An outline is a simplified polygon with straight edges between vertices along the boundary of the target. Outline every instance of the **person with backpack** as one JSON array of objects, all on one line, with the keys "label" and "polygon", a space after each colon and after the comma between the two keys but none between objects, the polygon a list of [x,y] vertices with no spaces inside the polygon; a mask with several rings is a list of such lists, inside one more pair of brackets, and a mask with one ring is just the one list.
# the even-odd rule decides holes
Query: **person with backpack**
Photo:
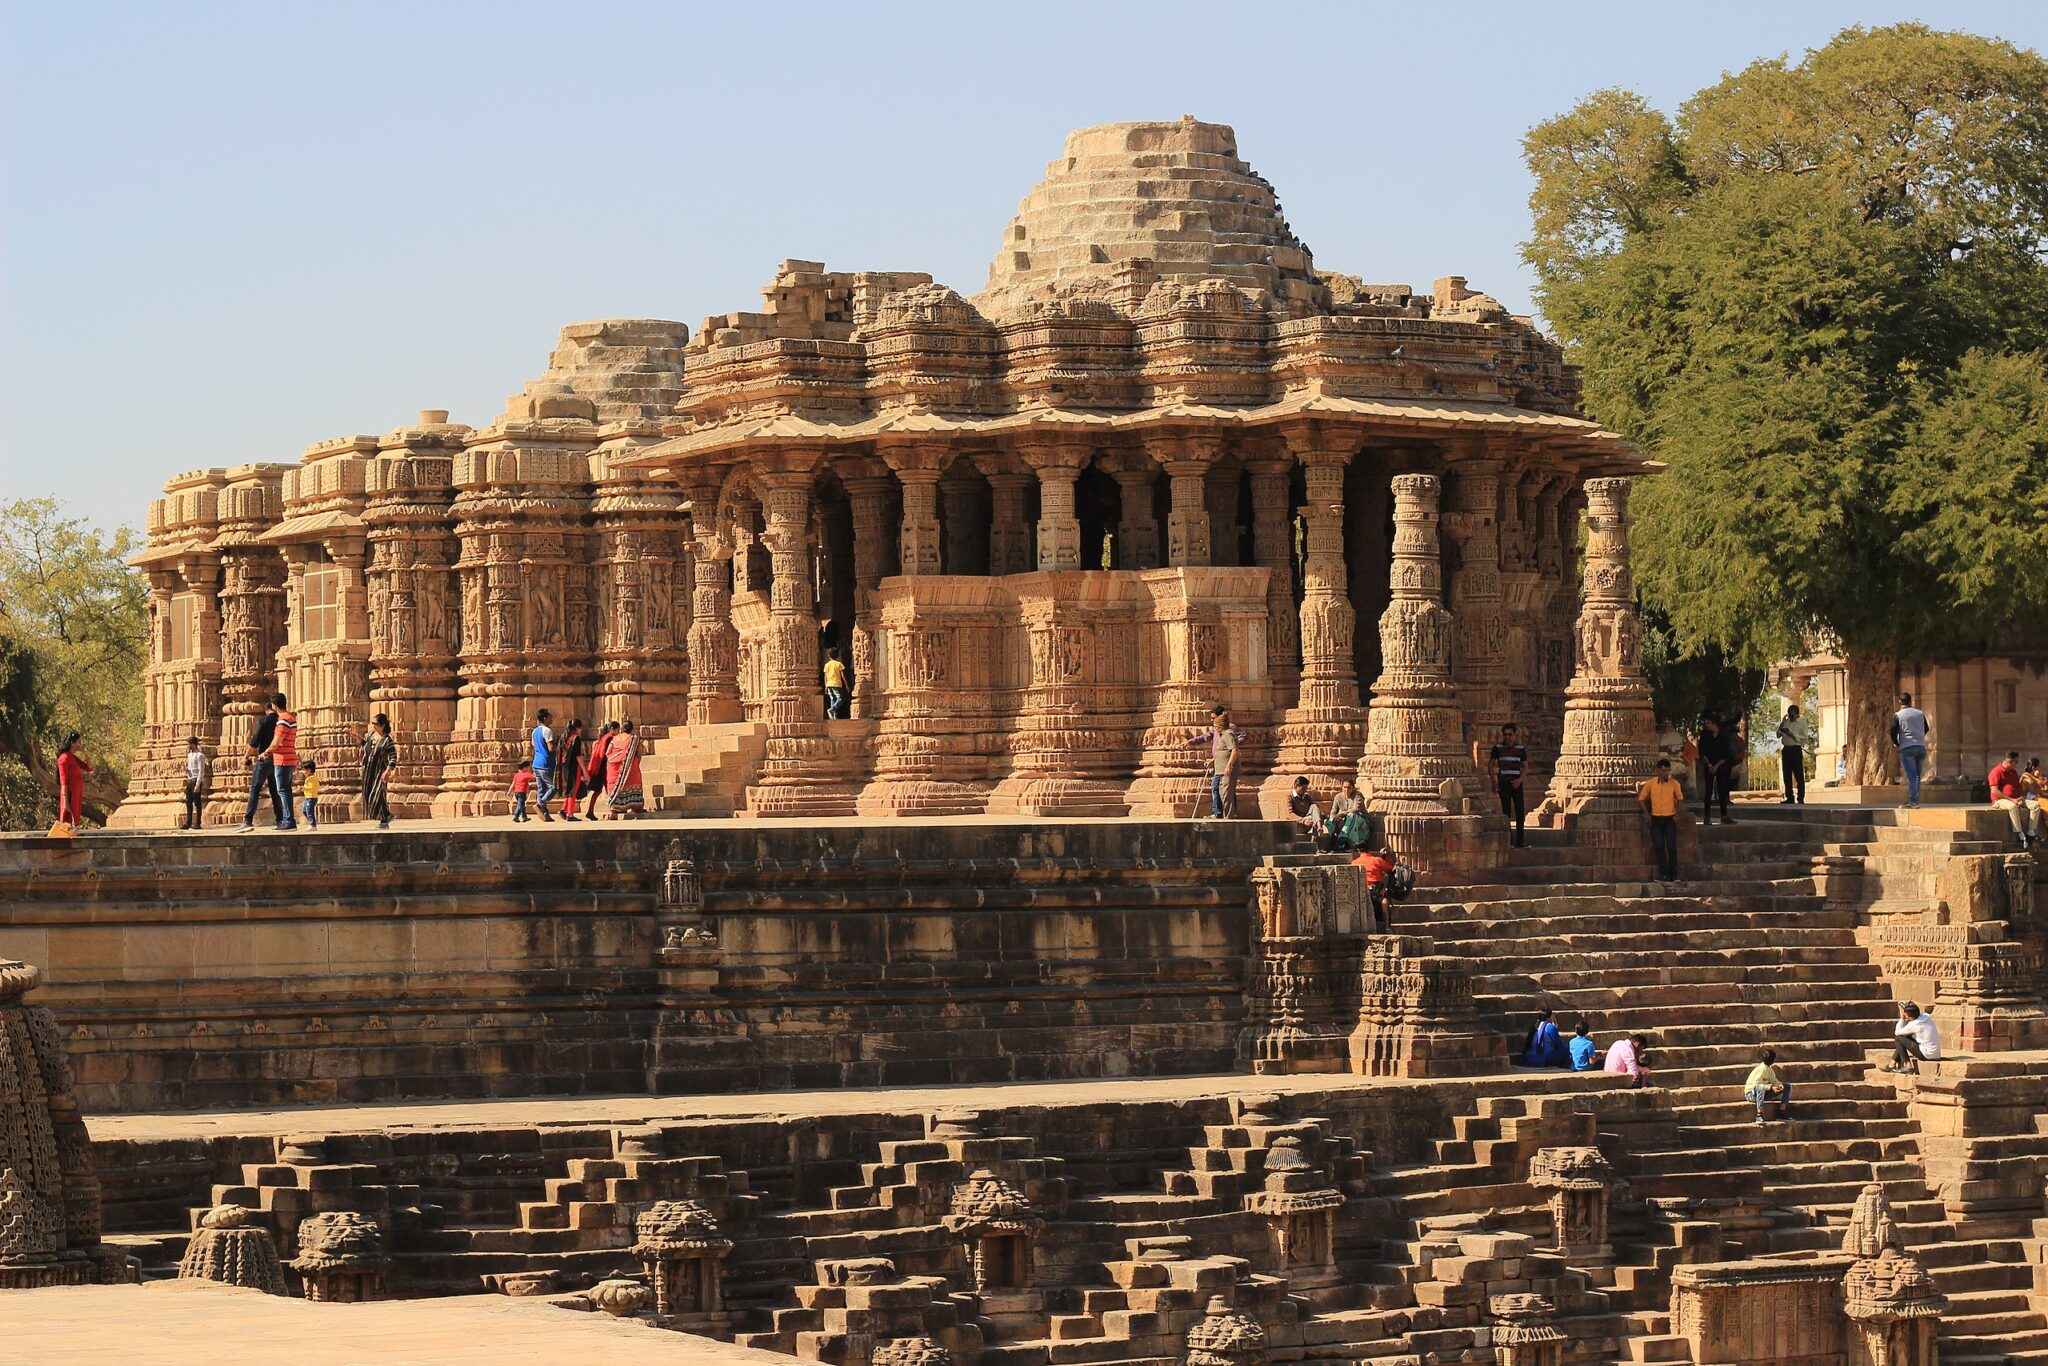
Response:
[{"label": "person with backpack", "polygon": [[1890,724],[1890,738],[1898,750],[1907,790],[1906,808],[1919,807],[1923,771],[1928,755],[1928,739],[1931,728],[1925,712],[1913,705],[1911,693],[1901,692],[1899,696],[1900,705]]},{"label": "person with backpack", "polygon": [[1376,924],[1383,926],[1388,923],[1388,905],[1405,899],[1415,886],[1415,874],[1413,869],[1396,861],[1389,849],[1366,849],[1351,861],[1364,870],[1368,893]]}]

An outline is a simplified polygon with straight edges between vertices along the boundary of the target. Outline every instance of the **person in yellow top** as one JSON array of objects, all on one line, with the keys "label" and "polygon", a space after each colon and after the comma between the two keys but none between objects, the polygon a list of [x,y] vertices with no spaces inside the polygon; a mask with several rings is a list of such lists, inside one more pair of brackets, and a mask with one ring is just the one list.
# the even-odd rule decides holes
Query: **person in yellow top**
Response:
[{"label": "person in yellow top", "polygon": [[2033,840],[2038,841],[2048,836],[2048,772],[2044,772],[2040,757],[2032,757],[2018,779],[2023,793],[2022,801],[2033,830]]},{"label": "person in yellow top", "polygon": [[305,822],[310,829],[318,829],[317,804],[320,793],[320,777],[315,759],[308,757],[301,768],[302,782],[300,789],[301,809]]},{"label": "person in yellow top", "polygon": [[849,714],[848,669],[839,651],[833,650],[827,657],[823,667],[823,673],[828,717],[836,719],[846,719]]},{"label": "person in yellow top", "polygon": [[1655,776],[1639,786],[1638,799],[1650,824],[1651,841],[1656,859],[1658,881],[1673,882],[1678,880],[1678,841],[1677,818],[1684,800],[1683,788],[1671,775],[1671,762],[1667,759],[1658,759]]},{"label": "person in yellow top", "polygon": [[1767,1102],[1775,1101],[1779,1105],[1779,1119],[1789,1118],[1789,1083],[1785,1082],[1775,1070],[1775,1051],[1767,1048],[1761,1051],[1760,1060],[1751,1071],[1744,1084],[1746,1097],[1757,1107],[1756,1124],[1766,1123],[1764,1107]]}]

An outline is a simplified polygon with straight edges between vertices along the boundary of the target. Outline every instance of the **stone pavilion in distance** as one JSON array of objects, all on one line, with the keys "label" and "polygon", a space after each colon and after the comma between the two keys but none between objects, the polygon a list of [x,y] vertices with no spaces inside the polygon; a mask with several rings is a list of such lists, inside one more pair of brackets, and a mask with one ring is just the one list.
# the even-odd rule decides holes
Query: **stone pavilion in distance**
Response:
[{"label": "stone pavilion in distance", "polygon": [[[1681,829],[1687,883],[1655,883],[1634,788],[1653,758],[1626,537],[1639,454],[1586,419],[1555,345],[1453,276],[1425,293],[1318,271],[1226,127],[1183,120],[1077,131],[1007,229],[985,289],[967,298],[924,277],[784,262],[759,313],[571,324],[543,375],[475,430],[436,410],[387,434],[319,441],[300,460],[181,474],[150,511],[148,734],[117,829],[63,841],[0,836],[0,1352],[218,1364],[240,1342],[298,1361],[397,1359],[951,1366],[1620,1366],[2001,1366],[2048,1361],[2048,932],[2037,857],[2004,850],[1997,811],[1743,808],[1739,825]],[[604,826],[421,819],[493,814],[539,707],[650,732],[654,820]],[[189,735],[220,755],[209,826],[239,821],[243,736],[280,689],[327,776],[319,832],[171,834]],[[1420,887],[1376,909],[1357,866],[1297,841],[1282,795],[1298,773],[1323,797],[1354,777]],[[394,828],[349,825],[354,724],[388,711],[403,751]],[[1188,820],[1206,760],[1197,734],[1221,701],[1250,732],[1241,820]],[[1479,771],[1484,743],[1511,717],[1530,735],[1536,829],[1513,849]],[[1605,1049],[1640,1034],[1647,1075],[1515,1065],[1538,1009]],[[1946,1052],[1913,1075],[1884,1071],[1900,999],[1931,1006]],[[1789,1112],[1762,1115],[1743,1090],[1763,1046],[1791,1087]],[[854,714],[821,714],[821,658],[850,663]]]}]

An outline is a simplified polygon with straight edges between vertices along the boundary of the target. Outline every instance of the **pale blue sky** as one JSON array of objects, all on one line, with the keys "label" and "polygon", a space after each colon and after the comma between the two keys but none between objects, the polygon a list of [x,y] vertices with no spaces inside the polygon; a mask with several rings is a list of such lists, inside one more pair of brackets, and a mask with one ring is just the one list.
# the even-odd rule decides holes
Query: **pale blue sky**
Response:
[{"label": "pale blue sky", "polygon": [[135,523],[165,476],[194,467],[295,458],[316,439],[389,429],[429,406],[482,426],[543,364],[561,323],[617,315],[682,319],[752,307],[781,258],[823,259],[832,269],[921,269],[968,294],[980,287],[1006,221],[1073,126],[1186,114],[1235,125],[1242,154],[1272,182],[1319,266],[1389,283],[1463,274],[1519,311],[1529,308],[1521,133],[1594,88],[1626,84],[1665,108],[1752,58],[1819,45],[1842,26],[1916,17],[2048,49],[2048,5],[2036,3],[1396,4],[1177,3],[833,4],[208,3],[132,4],[6,0],[0,40],[0,496],[56,494],[103,523]]}]

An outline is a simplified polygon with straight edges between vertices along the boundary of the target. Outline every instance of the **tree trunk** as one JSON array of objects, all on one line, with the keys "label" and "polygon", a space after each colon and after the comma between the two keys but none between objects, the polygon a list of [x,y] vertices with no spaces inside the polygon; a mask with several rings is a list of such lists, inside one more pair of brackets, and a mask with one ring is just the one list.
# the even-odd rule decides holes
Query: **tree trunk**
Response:
[{"label": "tree trunk", "polygon": [[1894,655],[1845,650],[1845,685],[1844,784],[1857,786],[1881,785],[1896,781],[1896,750],[1890,739],[1890,723],[1894,712],[1899,663]]}]

